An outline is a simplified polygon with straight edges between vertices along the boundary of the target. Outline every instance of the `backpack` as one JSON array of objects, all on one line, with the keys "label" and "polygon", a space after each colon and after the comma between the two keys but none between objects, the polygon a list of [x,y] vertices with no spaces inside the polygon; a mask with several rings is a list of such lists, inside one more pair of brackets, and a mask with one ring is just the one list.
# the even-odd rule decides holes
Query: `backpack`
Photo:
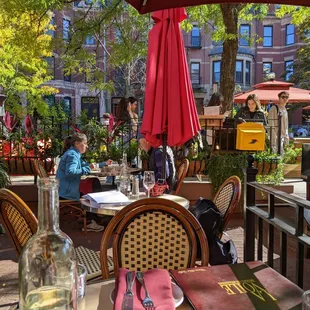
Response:
[{"label": "backpack", "polygon": [[[189,208],[189,210],[197,219],[201,225],[207,237],[210,255],[209,261],[210,265],[233,264],[237,263],[237,251],[234,244],[232,240],[229,240],[225,242],[221,241],[218,237],[218,234],[221,233],[221,226],[223,218],[221,213],[216,206],[211,200],[200,198],[194,205]],[[197,252],[197,257],[201,258],[201,249],[202,248],[198,247]]]}]

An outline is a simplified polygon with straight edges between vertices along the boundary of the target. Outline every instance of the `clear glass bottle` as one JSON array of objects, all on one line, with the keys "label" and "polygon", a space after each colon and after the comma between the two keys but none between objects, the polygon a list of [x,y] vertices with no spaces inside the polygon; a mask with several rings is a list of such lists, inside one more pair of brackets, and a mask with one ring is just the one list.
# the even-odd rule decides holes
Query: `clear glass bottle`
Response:
[{"label": "clear glass bottle", "polygon": [[39,179],[39,183],[38,219],[39,225],[37,233],[31,238],[23,249],[19,259],[19,276],[20,310],[66,310],[77,309],[77,265],[73,243],[70,238],[59,229],[59,209],[58,186],[57,180],[47,178]]}]

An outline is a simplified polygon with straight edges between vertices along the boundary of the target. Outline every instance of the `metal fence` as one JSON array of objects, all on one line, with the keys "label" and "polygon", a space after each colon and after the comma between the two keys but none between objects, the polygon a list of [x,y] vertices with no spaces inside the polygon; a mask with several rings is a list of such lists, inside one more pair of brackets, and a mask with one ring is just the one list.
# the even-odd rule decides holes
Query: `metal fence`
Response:
[{"label": "metal fence", "polygon": [[[248,157],[248,166],[245,173],[245,189],[244,193],[245,197],[244,214],[244,261],[251,261],[255,260],[255,238],[257,238],[257,259],[262,261],[263,255],[263,234],[264,230],[263,225],[265,222],[268,226],[267,242],[268,258],[268,266],[273,267],[274,263],[273,258],[275,246],[275,228],[280,232],[280,273],[285,277],[287,273],[288,254],[287,252],[288,246],[288,236],[297,242],[296,253],[296,273],[298,286],[303,287],[304,264],[305,248],[310,246],[310,237],[304,233],[305,222],[304,217],[304,212],[310,212],[310,202],[304,199],[293,196],[265,185],[259,184],[255,182],[256,178],[257,170],[253,165],[255,159],[250,154]],[[282,219],[275,217],[276,199],[282,201],[288,206],[294,208],[296,216],[294,225],[292,225]],[[262,191],[268,195],[268,210],[266,211],[256,205],[255,193],[256,189]]]}]

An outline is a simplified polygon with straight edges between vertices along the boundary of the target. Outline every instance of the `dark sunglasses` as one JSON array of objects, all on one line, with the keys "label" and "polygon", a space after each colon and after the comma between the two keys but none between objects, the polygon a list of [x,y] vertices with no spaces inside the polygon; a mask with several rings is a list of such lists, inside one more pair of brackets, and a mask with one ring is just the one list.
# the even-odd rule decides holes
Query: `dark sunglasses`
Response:
[{"label": "dark sunglasses", "polygon": [[290,97],[286,96],[281,96],[282,99],[288,99]]}]

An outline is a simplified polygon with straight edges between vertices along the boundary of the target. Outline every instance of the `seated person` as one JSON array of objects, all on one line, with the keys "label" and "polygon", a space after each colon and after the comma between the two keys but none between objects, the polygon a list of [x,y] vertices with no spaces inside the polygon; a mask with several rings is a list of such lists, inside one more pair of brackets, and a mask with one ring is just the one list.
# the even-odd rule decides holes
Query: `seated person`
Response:
[{"label": "seated person", "polygon": [[[163,147],[161,146],[158,148],[152,148],[148,141],[144,137],[142,134],[139,134],[138,139],[140,148],[149,154],[148,167],[149,170],[154,171],[155,176],[155,180],[162,179],[162,161]],[[166,155],[167,153],[166,164],[166,180],[169,187],[169,192],[173,191],[176,185],[177,181],[176,170],[174,162],[174,158],[172,150],[168,145],[167,150]]]},{"label": "seated person", "polygon": [[253,120],[257,122],[261,121],[264,125],[264,126],[268,124],[267,123],[265,115],[261,108],[261,106],[257,96],[254,93],[253,95],[249,95],[246,100],[246,106],[239,109],[239,110],[235,116],[235,120],[236,119],[238,123],[240,123]]},{"label": "seated person", "polygon": [[[65,142],[64,152],[59,163],[57,171],[56,176],[59,182],[59,198],[61,199],[74,200],[79,201],[81,196],[80,191],[80,183],[82,175],[87,175],[90,173],[91,169],[90,165],[82,159],[81,155],[85,153],[87,149],[87,138],[85,134],[79,133],[75,133],[73,136],[68,138]],[[92,188],[91,191],[101,191],[101,186],[100,182],[98,178],[91,178],[91,184]],[[87,226],[87,230],[97,231],[101,231],[105,228],[92,220],[90,224]]]}]

